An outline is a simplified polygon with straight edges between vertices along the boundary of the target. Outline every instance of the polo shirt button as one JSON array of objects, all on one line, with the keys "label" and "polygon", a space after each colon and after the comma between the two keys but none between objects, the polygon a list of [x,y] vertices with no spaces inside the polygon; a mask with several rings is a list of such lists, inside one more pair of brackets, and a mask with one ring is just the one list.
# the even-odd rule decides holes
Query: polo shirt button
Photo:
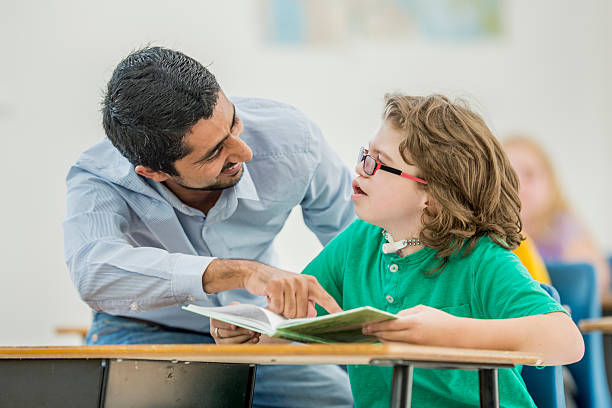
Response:
[{"label": "polo shirt button", "polygon": [[392,296],[388,295],[387,294],[386,299],[388,303],[392,303],[394,302],[394,298]]},{"label": "polo shirt button", "polygon": [[196,300],[195,299],[193,296],[189,296],[188,299],[188,300],[192,302]]},{"label": "polo shirt button", "polygon": [[136,311],[138,310],[138,306],[137,303],[134,302],[130,304],[130,308],[132,311]]},{"label": "polo shirt button", "polygon": [[390,264],[389,270],[394,273],[398,271],[398,265],[394,264],[392,264],[391,266]]}]

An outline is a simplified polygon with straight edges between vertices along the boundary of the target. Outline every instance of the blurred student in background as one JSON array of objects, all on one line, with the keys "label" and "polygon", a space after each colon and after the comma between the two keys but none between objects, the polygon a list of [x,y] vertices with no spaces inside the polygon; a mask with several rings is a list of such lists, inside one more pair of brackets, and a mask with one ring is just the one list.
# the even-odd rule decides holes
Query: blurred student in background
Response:
[{"label": "blurred student in background", "polygon": [[598,250],[591,236],[577,216],[570,209],[562,193],[549,158],[538,144],[528,138],[520,136],[515,136],[506,140],[504,144],[508,156],[519,177],[520,183],[519,193],[522,205],[521,212],[525,230],[533,240],[540,254],[545,262],[584,262],[592,264],[596,269],[600,294],[608,293],[610,285],[610,269],[603,254]]}]

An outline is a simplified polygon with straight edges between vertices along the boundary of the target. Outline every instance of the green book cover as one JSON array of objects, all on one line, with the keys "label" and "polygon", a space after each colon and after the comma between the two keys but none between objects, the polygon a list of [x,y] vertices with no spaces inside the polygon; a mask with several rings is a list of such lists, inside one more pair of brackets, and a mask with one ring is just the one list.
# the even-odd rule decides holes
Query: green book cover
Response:
[{"label": "green book cover", "polygon": [[388,320],[398,318],[393,314],[368,306],[353,309],[337,313],[312,318],[288,319],[256,305],[243,304],[220,307],[204,307],[191,304],[181,307],[185,310],[261,333],[269,336],[307,343],[335,343],[339,342],[350,343],[356,342],[367,343],[373,343],[377,341],[375,337],[363,335],[360,329],[367,323]]}]

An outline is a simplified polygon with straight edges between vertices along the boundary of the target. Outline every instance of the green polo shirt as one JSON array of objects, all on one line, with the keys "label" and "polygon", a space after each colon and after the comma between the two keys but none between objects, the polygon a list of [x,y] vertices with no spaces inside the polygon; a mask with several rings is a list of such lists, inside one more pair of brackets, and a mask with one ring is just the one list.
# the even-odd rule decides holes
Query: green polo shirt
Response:
[{"label": "green polo shirt", "polygon": [[[323,287],[330,293],[344,310],[368,305],[393,313],[421,304],[437,308],[456,316],[483,319],[502,319],[564,311],[560,304],[550,297],[530,275],[514,254],[496,244],[488,237],[481,238],[468,256],[453,255],[442,271],[433,274],[427,273],[440,264],[435,257],[436,251],[426,248],[402,258],[395,254],[384,254],[381,247],[385,241],[380,228],[357,219],[325,247],[321,253],[307,266],[303,273],[315,276]],[[412,407],[479,407],[478,371],[438,369],[414,369]],[[348,368],[356,408],[388,407],[390,402],[392,367],[385,367],[356,365]],[[535,407],[520,375],[520,367],[499,370],[500,407]],[[319,316],[327,312],[318,307]]]}]

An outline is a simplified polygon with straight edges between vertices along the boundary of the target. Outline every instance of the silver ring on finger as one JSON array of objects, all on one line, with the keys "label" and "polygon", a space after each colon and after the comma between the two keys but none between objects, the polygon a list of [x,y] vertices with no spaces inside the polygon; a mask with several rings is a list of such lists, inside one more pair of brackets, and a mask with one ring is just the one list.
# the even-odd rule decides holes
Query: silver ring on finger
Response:
[{"label": "silver ring on finger", "polygon": [[222,339],[225,337],[220,336],[219,332],[219,328],[217,327],[216,326],[214,331],[215,337],[217,337],[218,339]]}]

